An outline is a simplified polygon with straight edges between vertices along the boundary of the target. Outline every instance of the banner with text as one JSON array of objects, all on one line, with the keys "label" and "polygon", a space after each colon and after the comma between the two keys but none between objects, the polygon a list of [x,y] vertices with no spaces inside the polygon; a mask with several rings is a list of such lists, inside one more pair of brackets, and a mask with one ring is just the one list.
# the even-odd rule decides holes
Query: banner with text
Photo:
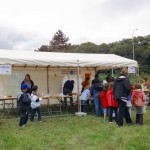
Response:
[{"label": "banner with text", "polygon": [[10,65],[0,65],[0,74],[5,75],[11,75],[12,71],[12,66]]}]

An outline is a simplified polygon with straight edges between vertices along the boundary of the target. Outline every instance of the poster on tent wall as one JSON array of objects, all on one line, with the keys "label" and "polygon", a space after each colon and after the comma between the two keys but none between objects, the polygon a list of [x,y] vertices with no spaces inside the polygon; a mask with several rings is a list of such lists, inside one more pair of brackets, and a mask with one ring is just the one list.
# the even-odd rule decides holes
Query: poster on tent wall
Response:
[{"label": "poster on tent wall", "polygon": [[136,73],[136,68],[133,66],[129,66],[128,69],[128,73]]},{"label": "poster on tent wall", "polygon": [[[70,75],[68,74],[73,75],[77,74],[77,69],[61,69],[61,74],[65,75],[67,74]],[[80,69],[79,71],[79,75],[81,73]]]},{"label": "poster on tent wall", "polygon": [[5,75],[11,75],[12,71],[12,69],[11,65],[0,65],[0,74]]}]

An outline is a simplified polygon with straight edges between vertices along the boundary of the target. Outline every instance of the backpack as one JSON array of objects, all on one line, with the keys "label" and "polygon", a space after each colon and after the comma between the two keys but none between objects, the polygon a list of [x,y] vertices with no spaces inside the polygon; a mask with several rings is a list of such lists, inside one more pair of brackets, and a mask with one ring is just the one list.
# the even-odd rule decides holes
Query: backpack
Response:
[{"label": "backpack", "polygon": [[94,86],[94,90],[98,92],[103,90],[103,85],[100,83],[95,83]]},{"label": "backpack", "polygon": [[17,107],[19,110],[20,106],[20,98],[23,93],[24,92],[19,92],[17,96]]}]

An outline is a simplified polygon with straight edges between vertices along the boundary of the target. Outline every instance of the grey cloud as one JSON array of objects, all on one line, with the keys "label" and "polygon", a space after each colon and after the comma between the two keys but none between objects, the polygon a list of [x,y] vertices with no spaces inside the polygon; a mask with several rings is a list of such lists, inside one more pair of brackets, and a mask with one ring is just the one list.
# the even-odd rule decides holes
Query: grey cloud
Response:
[{"label": "grey cloud", "polygon": [[22,33],[17,32],[12,28],[0,26],[0,34],[1,32],[0,37],[0,48],[3,49],[13,49],[14,45],[18,43],[26,41],[27,39],[20,34]]},{"label": "grey cloud", "polygon": [[7,40],[1,39],[0,39],[0,49],[12,49],[12,43],[10,42],[5,41]]},{"label": "grey cloud", "polygon": [[8,27],[0,26],[0,49],[7,49],[24,50],[32,50],[36,49],[42,45],[45,40],[46,39],[44,39],[33,33],[22,32],[18,31],[12,27]]},{"label": "grey cloud", "polygon": [[146,6],[149,6],[150,2],[149,0],[143,0],[145,1],[141,0],[109,0],[105,1],[101,6],[100,5],[102,13],[104,13],[104,15],[112,16],[116,17],[119,16],[119,17],[124,15],[124,16],[128,15],[132,15],[132,14],[134,15],[138,13],[139,13],[144,10]]},{"label": "grey cloud", "polygon": [[[149,10],[150,1],[148,0],[113,0],[95,0],[93,3],[93,0],[88,0],[88,2],[86,5],[86,7],[82,7],[82,12],[84,13],[80,15],[84,16],[85,13],[87,18],[88,19],[92,19],[105,21],[108,20],[115,20],[119,19],[126,18],[134,17],[146,10]],[[84,17],[83,19],[85,19]]]},{"label": "grey cloud", "polygon": [[106,23],[110,25],[113,23],[119,23],[120,25],[120,22],[126,20],[127,22],[131,20],[131,21],[135,19],[138,15],[140,18],[140,15],[144,12],[148,10],[149,13],[149,9],[150,1],[148,0],[108,0],[88,0],[84,0],[85,5],[82,5],[79,12],[80,12],[79,16],[83,19],[86,26],[89,26],[89,22],[90,24],[91,22],[97,26],[98,25],[102,27],[103,25],[105,28],[106,24],[105,26]]}]

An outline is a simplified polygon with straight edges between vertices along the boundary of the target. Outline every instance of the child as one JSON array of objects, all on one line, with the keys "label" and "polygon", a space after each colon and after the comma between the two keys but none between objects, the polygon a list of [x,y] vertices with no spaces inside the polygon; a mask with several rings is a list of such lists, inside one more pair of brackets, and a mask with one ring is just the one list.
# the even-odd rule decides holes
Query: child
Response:
[{"label": "child", "polygon": [[24,127],[25,124],[26,126],[28,119],[28,112],[31,101],[31,100],[27,93],[26,94],[28,87],[26,84],[22,84],[21,91],[22,89],[22,93],[17,96],[18,97],[19,105],[20,114],[21,114],[20,118],[19,127],[22,127],[20,128]]},{"label": "child", "polygon": [[38,121],[41,122],[41,115],[40,106],[40,102],[42,99],[43,98],[38,98],[38,86],[36,85],[34,85],[32,89],[31,100],[31,121],[34,121],[34,116],[37,111],[38,115]]},{"label": "child", "polygon": [[131,98],[132,93],[135,89],[135,86],[133,85],[131,85],[131,89],[130,94],[127,99],[127,107],[131,118],[131,107],[132,109]]},{"label": "child", "polygon": [[136,124],[143,125],[143,119],[144,109],[144,105],[146,100],[146,96],[144,92],[143,93],[141,84],[137,83],[135,85],[135,89],[132,93],[131,99],[131,103],[132,103],[134,107],[135,105],[136,119]]},{"label": "child", "polygon": [[81,102],[81,111],[86,113],[87,111],[87,101],[90,96],[90,92],[89,87],[90,89],[90,84],[89,84],[87,85],[86,85],[82,93],[81,94],[80,98]]},{"label": "child", "polygon": [[113,90],[114,86],[114,82],[110,82],[108,86],[108,88],[106,96],[108,100],[109,112],[109,120],[110,124],[114,122],[112,122],[113,114],[113,110],[115,114],[115,122],[117,122],[117,115],[118,103],[114,98],[114,94]]},{"label": "child", "polygon": [[131,110],[132,106],[131,101],[131,95],[129,95],[127,99],[127,101],[126,105],[129,112],[131,118]]},{"label": "child", "polygon": [[105,122],[107,117],[108,111],[108,103],[107,96],[106,98],[108,84],[105,84],[103,87],[103,91],[100,92],[100,99],[102,103],[103,112],[104,116],[104,120]]}]

